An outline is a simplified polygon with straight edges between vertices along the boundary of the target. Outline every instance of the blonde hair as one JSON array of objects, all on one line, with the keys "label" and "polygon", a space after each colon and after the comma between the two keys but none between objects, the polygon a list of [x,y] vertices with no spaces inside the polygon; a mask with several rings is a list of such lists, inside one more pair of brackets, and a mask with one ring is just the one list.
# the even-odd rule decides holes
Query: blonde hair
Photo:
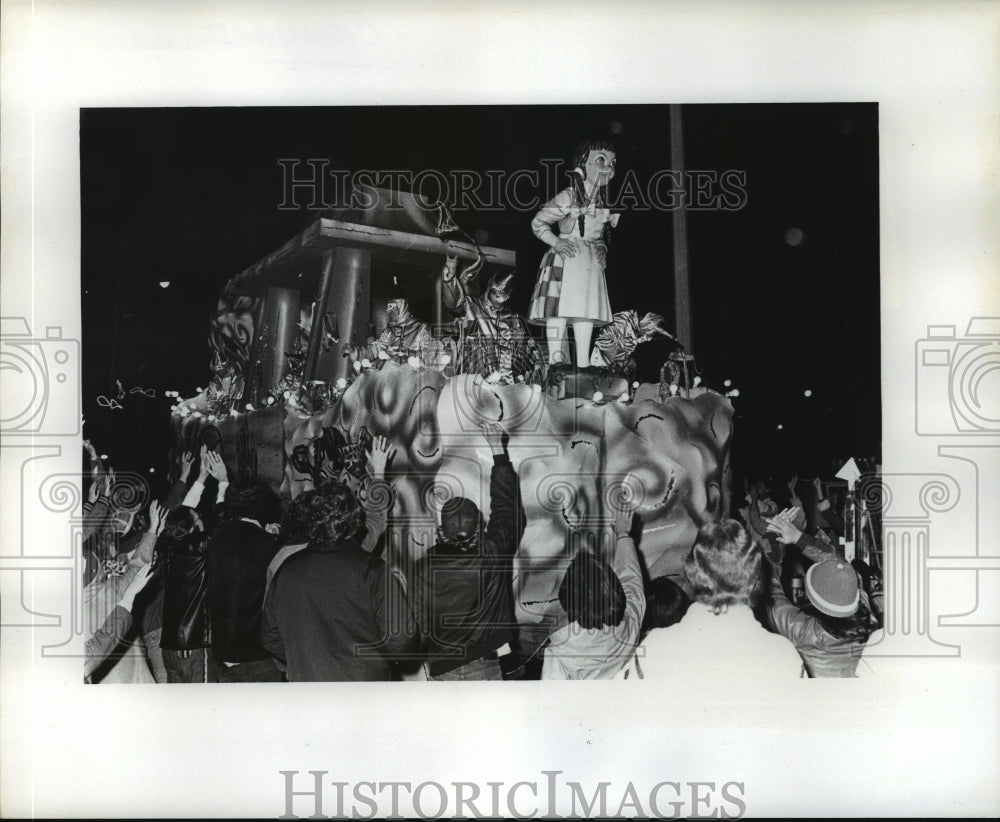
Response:
[{"label": "blonde hair", "polygon": [[685,561],[683,572],[695,600],[709,606],[716,613],[723,613],[731,604],[751,604],[761,590],[762,551],[740,523],[730,518],[706,523],[699,530],[695,543]]}]

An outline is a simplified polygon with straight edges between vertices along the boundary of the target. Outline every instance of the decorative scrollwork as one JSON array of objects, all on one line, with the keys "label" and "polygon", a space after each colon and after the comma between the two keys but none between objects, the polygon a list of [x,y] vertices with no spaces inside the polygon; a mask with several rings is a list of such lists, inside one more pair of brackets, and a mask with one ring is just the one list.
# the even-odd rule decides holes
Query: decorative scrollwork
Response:
[{"label": "decorative scrollwork", "polygon": [[111,492],[111,506],[115,509],[126,509],[135,511],[140,510],[146,506],[151,498],[151,491],[146,478],[141,475],[132,473],[115,474],[115,482]]},{"label": "decorative scrollwork", "polygon": [[923,485],[920,491],[919,498],[921,507],[928,513],[944,513],[955,507],[960,496],[960,492],[956,483],[949,477],[941,476],[937,477]]},{"label": "decorative scrollwork", "polygon": [[392,486],[384,480],[374,480],[366,486],[361,494],[363,507],[368,510],[381,510],[387,508],[391,502],[393,497]]},{"label": "decorative scrollwork", "polygon": [[647,495],[643,485],[634,475],[628,474],[625,478],[608,483],[605,487],[603,497],[605,509],[609,514],[615,514],[628,510],[636,510],[644,505]]},{"label": "decorative scrollwork", "polygon": [[874,514],[883,514],[890,508],[893,498],[890,488],[879,476],[865,476],[860,479],[858,486],[859,499],[863,502],[868,511]]},{"label": "decorative scrollwork", "polygon": [[54,474],[45,478],[39,486],[39,498],[46,509],[55,513],[65,513],[78,509],[82,502],[82,486],[83,476],[78,474]]},{"label": "decorative scrollwork", "polygon": [[577,501],[580,491],[580,480],[576,477],[555,475],[548,477],[537,486],[537,499],[540,506],[543,510],[556,513],[564,512],[573,508]]},{"label": "decorative scrollwork", "polygon": [[466,496],[465,491],[459,478],[451,475],[438,475],[424,485],[422,496],[424,510],[439,513],[446,502],[453,498]]}]

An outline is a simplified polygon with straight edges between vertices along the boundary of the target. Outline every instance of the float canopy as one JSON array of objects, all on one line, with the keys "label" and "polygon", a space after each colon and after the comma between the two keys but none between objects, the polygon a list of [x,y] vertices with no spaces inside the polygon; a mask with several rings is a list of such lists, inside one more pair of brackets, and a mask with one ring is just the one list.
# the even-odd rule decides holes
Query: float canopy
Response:
[{"label": "float canopy", "polygon": [[[373,188],[356,189],[353,205],[320,216],[296,236],[231,279],[226,289],[230,294],[260,296],[268,287],[293,288],[309,293],[316,293],[325,253],[340,248],[349,248],[368,252],[372,258],[413,268],[439,267],[443,258],[450,255],[469,262],[476,259],[476,247],[471,243],[455,239],[442,240],[438,233],[442,210],[418,195]],[[511,250],[480,245],[485,270],[512,269],[516,264],[516,254]]]}]

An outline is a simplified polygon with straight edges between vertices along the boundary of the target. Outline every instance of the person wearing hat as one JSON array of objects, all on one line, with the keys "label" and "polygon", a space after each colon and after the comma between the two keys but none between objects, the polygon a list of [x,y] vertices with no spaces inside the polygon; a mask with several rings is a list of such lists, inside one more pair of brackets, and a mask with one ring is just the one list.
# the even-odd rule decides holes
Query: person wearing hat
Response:
[{"label": "person wearing hat", "polygon": [[520,528],[517,519],[517,478],[503,444],[503,429],[497,422],[483,425],[483,433],[494,457],[490,480],[490,520],[484,527],[482,514],[473,501],[463,497],[453,497],[442,506],[438,542],[415,563],[407,588],[413,612],[420,626],[421,646],[429,678],[439,680],[499,680],[503,678],[500,658],[510,653],[516,634],[512,589],[512,560],[520,539]]},{"label": "person wearing hat", "polygon": [[801,609],[787,599],[773,563],[771,567],[771,601],[767,608],[767,619],[774,630],[791,641],[799,652],[811,677],[854,677],[863,648],[872,630],[870,612],[862,599],[858,576],[849,561],[830,551],[825,544],[806,535],[794,524],[796,509],[787,509],[768,521],[768,528],[783,544],[798,546],[806,558],[814,561],[805,573],[804,586],[809,604]]}]

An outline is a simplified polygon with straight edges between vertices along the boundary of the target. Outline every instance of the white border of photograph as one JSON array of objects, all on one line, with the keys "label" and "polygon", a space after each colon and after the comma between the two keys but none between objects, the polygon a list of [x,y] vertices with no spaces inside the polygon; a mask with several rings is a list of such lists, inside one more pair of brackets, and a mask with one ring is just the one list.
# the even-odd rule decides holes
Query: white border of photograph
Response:
[{"label": "white border of photograph", "polygon": [[[383,3],[117,3],[99,2],[5,2],[0,23],[2,238],[2,314],[25,317],[36,338],[57,325],[65,338],[80,339],[79,109],[100,106],[229,106],[556,103],[686,103],[877,101],[880,107],[883,465],[887,473],[951,476],[960,495],[929,518],[930,553],[965,558],[999,552],[985,543],[994,507],[1000,439],[916,435],[916,390],[925,383],[914,354],[929,325],[954,325],[960,339],[970,317],[999,317],[1000,5],[986,2],[698,3],[425,3],[409,11]],[[80,659],[44,657],[42,648],[62,637],[73,606],[69,571],[44,562],[45,548],[71,540],[65,516],[23,523],[21,500],[54,474],[80,472],[80,435],[59,437],[2,437],[0,578],[4,628],[0,636],[0,810],[6,816],[278,816],[286,811],[285,771],[299,771],[296,790],[308,790],[309,770],[326,771],[325,814],[337,813],[333,782],[348,783],[347,796],[362,782],[474,782],[488,814],[492,781],[505,801],[516,782],[527,782],[511,811],[548,813],[546,770],[581,785],[588,798],[605,781],[612,815],[631,784],[647,814],[649,791],[662,782],[677,782],[689,798],[680,814],[709,814],[714,806],[692,807],[690,783],[740,784],[741,802],[714,805],[730,815],[995,815],[1000,813],[1000,663],[1000,628],[930,624],[935,642],[960,646],[960,655],[880,659],[873,679],[796,681],[762,689],[728,681],[697,693],[668,692],[647,683],[426,683],[94,688],[82,685]],[[952,615],[1000,594],[1000,574],[963,568],[927,571],[932,612]],[[979,464],[938,452],[961,442],[982,448]],[[20,606],[41,615],[32,627],[7,619]],[[309,796],[294,798],[294,813],[307,818],[314,810]],[[571,792],[562,791],[551,810],[569,815]],[[365,803],[345,801],[346,812],[369,813]]]}]

